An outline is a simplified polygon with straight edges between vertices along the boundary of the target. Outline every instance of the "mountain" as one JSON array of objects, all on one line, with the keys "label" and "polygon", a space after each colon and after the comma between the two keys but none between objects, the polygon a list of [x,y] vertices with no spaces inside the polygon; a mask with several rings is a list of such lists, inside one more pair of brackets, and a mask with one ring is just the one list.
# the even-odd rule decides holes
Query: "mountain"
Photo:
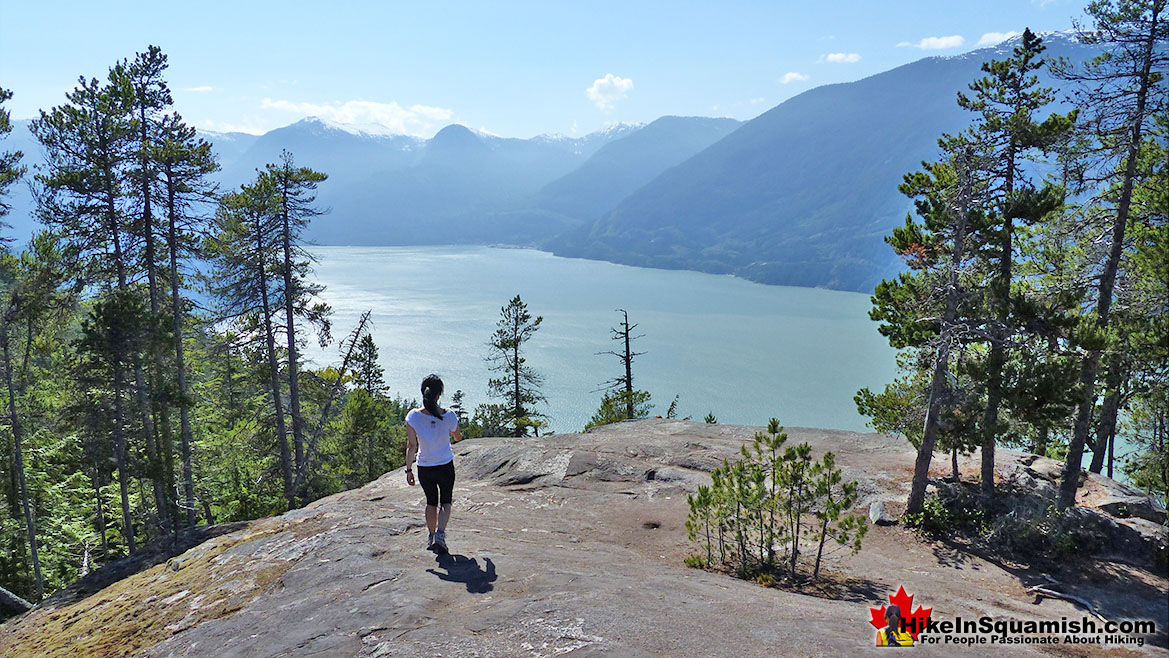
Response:
[{"label": "mountain", "polygon": [[[955,94],[979,76],[983,61],[1008,56],[1016,41],[1009,42],[953,57],[930,57],[855,82],[818,87],[790,99],[746,123],[701,117],[663,117],[647,125],[616,124],[582,137],[544,135],[528,139],[503,138],[452,124],[430,139],[387,134],[385,129],[338,124],[312,117],[258,136],[235,133],[205,133],[220,157],[222,169],[216,176],[224,190],[237,187],[287,148],[300,164],[328,173],[330,179],[319,187],[318,201],[332,212],[312,222],[307,237],[324,245],[500,244],[537,246],[565,256],[593,258],[634,265],[732,274],[764,283],[822,287],[867,292],[903,266],[882,240],[912,206],[896,189],[904,175],[937,156],[937,137],[960,131],[971,117],[955,104]],[[17,186],[10,196],[14,210],[9,218],[18,237],[32,231],[32,200],[26,186]],[[1081,60],[1096,52],[1059,33],[1046,35],[1047,56]],[[39,162],[39,148],[22,121],[2,147],[24,149],[26,165]]]},{"label": "mountain", "polygon": [[[764,283],[819,287],[868,292],[882,279],[900,270],[900,263],[882,239],[913,206],[896,190],[902,176],[937,156],[937,138],[944,132],[956,133],[969,123],[970,115],[955,104],[955,94],[980,75],[982,61],[1007,55],[1014,42],[957,56],[927,58],[855,82],[818,87],[798,95],[750,121],[715,144],[634,191],[605,216],[547,243],[557,255],[602,259],[626,264],[733,274]],[[1085,57],[1092,52],[1061,34],[1049,35],[1047,56]]]},{"label": "mountain", "polygon": [[724,118],[684,117],[663,117],[624,137],[609,142],[575,170],[543,187],[530,203],[533,208],[579,220],[593,220],[615,207],[623,198],[667,169],[680,163],[714,143],[740,126],[740,121]]},{"label": "mountain", "polygon": [[332,214],[314,223],[311,236],[325,244],[386,245],[527,242],[526,235],[532,227],[541,239],[565,229],[564,224],[514,225],[497,217],[546,184],[577,166],[583,158],[568,142],[509,139],[476,133],[461,125],[451,125],[441,130],[420,149],[416,163],[402,169],[386,169],[321,192],[321,200],[332,204]]},{"label": "mountain", "polygon": [[415,162],[424,140],[406,135],[384,135],[355,132],[311,116],[288,126],[275,129],[259,136],[244,136],[238,133],[203,135],[213,143],[222,167],[217,177],[225,187],[235,187],[254,178],[255,170],[269,163],[277,162],[282,150],[291,151],[297,163],[329,174],[332,179],[343,181],[360,180],[375,172],[403,169]]},{"label": "mountain", "polygon": [[4,201],[10,206],[10,212],[2,220],[12,227],[5,233],[9,236],[19,236],[18,246],[40,226],[34,218],[35,204],[29,183],[36,172],[34,166],[42,162],[39,143],[29,130],[30,120],[16,120],[12,122],[12,132],[4,138],[0,138],[0,151],[9,152],[20,151],[23,155],[21,163],[26,169],[26,176],[9,187]]},{"label": "mountain", "polygon": [[[509,231],[506,218],[498,221],[495,215],[521,205],[544,185],[572,170],[605,145],[640,130],[642,125],[620,123],[581,137],[541,136],[526,140],[501,138],[452,124],[430,139],[390,134],[382,129],[342,124],[311,117],[260,135],[200,131],[200,136],[212,143],[222,168],[213,176],[225,192],[253,179],[256,170],[278,160],[282,150],[290,150],[298,164],[328,173],[329,179],[319,187],[318,202],[333,211],[311,224],[308,237],[323,244],[417,244],[445,240],[464,243],[533,242],[524,226]],[[26,183],[10,187],[12,234],[22,240],[39,226],[33,219],[34,201]],[[29,120],[14,121],[14,131],[0,145],[5,150],[21,150],[32,175],[35,165],[43,163],[39,145],[29,131]],[[536,233],[542,240],[562,231],[568,225],[555,222]],[[432,229],[437,224],[447,228],[442,234]]]}]

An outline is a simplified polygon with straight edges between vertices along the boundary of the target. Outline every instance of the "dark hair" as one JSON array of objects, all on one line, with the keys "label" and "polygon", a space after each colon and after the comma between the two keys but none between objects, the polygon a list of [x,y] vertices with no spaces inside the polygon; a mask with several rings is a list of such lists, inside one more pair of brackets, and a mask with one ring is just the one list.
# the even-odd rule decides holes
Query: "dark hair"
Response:
[{"label": "dark hair", "polygon": [[438,406],[437,400],[443,392],[444,388],[443,382],[439,376],[435,374],[429,374],[422,382],[421,387],[421,391],[423,398],[423,405],[427,413],[438,418],[442,418],[447,411]]},{"label": "dark hair", "polygon": [[897,639],[896,634],[900,630],[901,612],[898,605],[892,605],[886,608],[885,615],[887,626],[885,630],[886,641],[887,645],[901,645]]}]

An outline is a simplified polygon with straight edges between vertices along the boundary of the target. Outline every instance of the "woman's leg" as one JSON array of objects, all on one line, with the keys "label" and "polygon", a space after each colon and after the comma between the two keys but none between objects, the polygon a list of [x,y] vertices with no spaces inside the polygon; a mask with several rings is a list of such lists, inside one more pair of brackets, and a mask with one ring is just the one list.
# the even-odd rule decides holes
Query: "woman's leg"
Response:
[{"label": "woman's leg", "polygon": [[429,533],[433,535],[440,526],[438,522],[439,518],[438,506],[440,501],[440,480],[443,479],[434,467],[419,466],[417,474],[419,483],[423,489],[426,499],[425,518]]},{"label": "woman's leg", "polygon": [[449,507],[445,505],[442,509],[447,510],[444,518],[440,513],[439,508],[433,505],[427,504],[425,507],[425,518],[429,533],[436,533],[436,528],[445,528],[446,520],[449,516]]},{"label": "woman's leg", "polygon": [[437,481],[440,497],[440,507],[438,508],[437,531],[444,534],[451,512],[453,493],[453,487],[455,476],[453,461],[443,465],[442,469],[438,474]]}]

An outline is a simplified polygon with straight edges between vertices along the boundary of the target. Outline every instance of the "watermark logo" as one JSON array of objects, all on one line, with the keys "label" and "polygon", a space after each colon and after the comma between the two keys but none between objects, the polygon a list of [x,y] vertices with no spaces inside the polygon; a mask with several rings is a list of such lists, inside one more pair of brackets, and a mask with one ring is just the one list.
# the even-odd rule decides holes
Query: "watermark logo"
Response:
[{"label": "watermark logo", "polygon": [[919,605],[916,610],[912,610],[914,595],[907,593],[903,586],[899,586],[898,591],[888,596],[890,605],[882,605],[876,608],[870,608],[870,618],[869,623],[877,629],[876,646],[912,646],[917,642],[920,633],[930,625],[932,609]]},{"label": "watermark logo", "polygon": [[1146,638],[1157,634],[1157,623],[1152,619],[1107,619],[1094,611],[1092,617],[1085,615],[1078,618],[1063,616],[1057,619],[1032,619],[998,618],[987,615],[972,617],[934,615],[934,609],[919,605],[913,609],[914,595],[906,592],[903,586],[899,586],[897,592],[888,596],[889,604],[869,608],[870,616],[869,622],[876,630],[875,646],[953,645],[958,646],[989,645],[1048,645],[1145,646]]}]

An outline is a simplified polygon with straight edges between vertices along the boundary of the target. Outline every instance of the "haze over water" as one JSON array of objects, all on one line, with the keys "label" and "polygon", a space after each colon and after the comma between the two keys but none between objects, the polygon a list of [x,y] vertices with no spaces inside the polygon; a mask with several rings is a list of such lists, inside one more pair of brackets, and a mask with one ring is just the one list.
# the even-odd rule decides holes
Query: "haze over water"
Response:
[{"label": "haze over water", "polygon": [[[895,376],[894,353],[866,314],[871,305],[868,295],[817,289],[763,285],[727,276],[631,267],[604,262],[562,258],[536,250],[462,246],[434,247],[315,247],[317,278],[328,287],[323,298],[334,307],[334,337],[349,333],[364,310],[373,309],[373,333],[390,392],[418,399],[421,379],[432,371],[444,376],[447,404],[456,388],[465,391],[468,409],[486,401],[489,372],[484,357],[501,308],[518,292],[533,315],[543,315],[542,327],[525,347],[527,362],[545,377],[546,412],[552,429],[560,433],[580,431],[600,402],[599,384],[623,372],[617,357],[595,353],[620,348],[608,331],[621,320],[617,308],[627,309],[642,338],[636,341],[635,386],[651,392],[655,406],[651,413],[664,415],[675,394],[680,394],[679,414],[699,420],[710,411],[723,423],[761,425],[774,415],[785,425],[868,431],[852,400],[857,388],[868,386],[876,391]],[[339,362],[335,346],[308,352],[317,364]]]}]

